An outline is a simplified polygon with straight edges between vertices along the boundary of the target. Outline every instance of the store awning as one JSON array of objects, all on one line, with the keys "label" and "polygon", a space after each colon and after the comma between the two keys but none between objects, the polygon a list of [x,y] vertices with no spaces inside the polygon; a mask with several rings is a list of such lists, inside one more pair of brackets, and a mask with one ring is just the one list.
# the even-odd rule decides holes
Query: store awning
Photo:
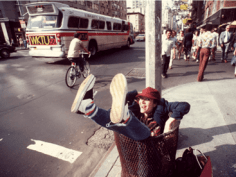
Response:
[{"label": "store awning", "polygon": [[234,21],[230,24],[230,28],[236,28],[236,20]]},{"label": "store awning", "polygon": [[203,24],[197,27],[197,29],[201,29],[199,28],[206,26],[206,23],[203,23]]},{"label": "store awning", "polygon": [[229,22],[219,25],[219,27],[217,28],[228,26],[226,25],[230,25],[230,28],[236,28],[236,19],[235,21]]}]

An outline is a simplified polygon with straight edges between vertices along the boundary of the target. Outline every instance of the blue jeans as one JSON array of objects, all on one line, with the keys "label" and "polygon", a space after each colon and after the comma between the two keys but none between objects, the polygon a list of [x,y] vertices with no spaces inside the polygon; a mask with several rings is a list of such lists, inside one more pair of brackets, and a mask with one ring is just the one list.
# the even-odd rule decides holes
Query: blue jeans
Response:
[{"label": "blue jeans", "polygon": [[229,43],[227,44],[223,44],[223,47],[221,47],[222,51],[222,55],[221,60],[227,60],[228,56]]},{"label": "blue jeans", "polygon": [[76,65],[79,65],[80,71],[83,72],[84,70],[84,66],[85,60],[81,57],[78,57],[74,58],[68,58],[69,60],[76,63]]},{"label": "blue jeans", "polygon": [[139,121],[139,119],[134,115],[132,111],[129,110],[130,116],[130,117],[127,123],[119,123],[113,124],[110,120],[110,110],[107,110],[109,111],[99,108],[98,107],[98,111],[94,117],[92,117],[92,120],[96,122],[98,124],[108,129],[124,135],[132,139],[137,141],[147,139],[150,135],[150,130],[146,125]]}]

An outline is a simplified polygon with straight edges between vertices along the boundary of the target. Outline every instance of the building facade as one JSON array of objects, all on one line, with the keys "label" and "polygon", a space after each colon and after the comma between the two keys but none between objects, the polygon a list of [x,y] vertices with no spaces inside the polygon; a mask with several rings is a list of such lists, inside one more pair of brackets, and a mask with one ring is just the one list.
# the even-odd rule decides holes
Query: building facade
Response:
[{"label": "building facade", "polygon": [[30,0],[26,1],[17,0],[13,1],[0,1],[0,42],[10,44],[12,38],[17,45],[19,42],[19,38],[21,37],[25,40],[25,31],[27,23],[28,15],[26,9],[24,5],[29,3],[38,2],[47,2],[49,1],[54,2],[58,2],[69,5],[71,7],[100,14],[106,15],[119,18],[126,20],[127,16],[126,1],[112,0],[98,1],[100,0],[73,0],[63,1],[41,0]]},{"label": "building facade", "polygon": [[24,31],[22,31],[21,25],[18,17],[20,16],[20,9],[19,9],[16,1],[0,1],[0,42],[9,44],[11,43],[11,39],[13,39],[16,44],[19,38],[24,36]]},{"label": "building facade", "polygon": [[227,24],[229,24],[235,20],[236,20],[236,1],[228,0],[205,0],[203,1],[193,1],[192,6],[192,17],[193,21],[197,22],[197,26],[199,27],[203,27],[207,24],[211,24],[215,27],[219,27],[221,25],[229,23]]},{"label": "building facade", "polygon": [[134,12],[130,13],[127,13],[127,21],[132,23],[133,25],[134,32],[139,34],[140,33],[145,33],[145,19],[144,15],[138,12]]}]

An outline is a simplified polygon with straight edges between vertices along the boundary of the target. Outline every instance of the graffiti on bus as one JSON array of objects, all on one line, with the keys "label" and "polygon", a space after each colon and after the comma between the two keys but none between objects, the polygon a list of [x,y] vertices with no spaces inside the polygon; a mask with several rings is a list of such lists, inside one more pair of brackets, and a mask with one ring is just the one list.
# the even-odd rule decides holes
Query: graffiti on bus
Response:
[{"label": "graffiti on bus", "polygon": [[49,35],[47,36],[43,35],[45,36],[31,36],[29,37],[31,42],[31,45],[57,45],[55,36],[51,36],[53,35],[49,36]]}]

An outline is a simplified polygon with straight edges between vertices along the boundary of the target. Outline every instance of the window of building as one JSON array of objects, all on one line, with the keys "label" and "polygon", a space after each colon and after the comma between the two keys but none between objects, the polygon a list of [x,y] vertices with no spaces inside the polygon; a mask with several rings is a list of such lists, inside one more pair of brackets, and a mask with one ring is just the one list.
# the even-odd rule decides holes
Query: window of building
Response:
[{"label": "window of building", "polygon": [[217,1],[215,0],[213,0],[213,5],[211,6],[213,6],[212,10],[212,14],[214,14],[216,11],[216,7]]},{"label": "window of building", "polygon": [[91,9],[92,9],[92,2],[88,1],[87,2],[87,7]]},{"label": "window of building", "polygon": [[93,5],[93,9],[98,10],[99,10],[99,5],[94,3]]},{"label": "window of building", "polygon": [[220,8],[223,8],[224,6],[224,0],[219,0],[221,1],[220,4]]}]

